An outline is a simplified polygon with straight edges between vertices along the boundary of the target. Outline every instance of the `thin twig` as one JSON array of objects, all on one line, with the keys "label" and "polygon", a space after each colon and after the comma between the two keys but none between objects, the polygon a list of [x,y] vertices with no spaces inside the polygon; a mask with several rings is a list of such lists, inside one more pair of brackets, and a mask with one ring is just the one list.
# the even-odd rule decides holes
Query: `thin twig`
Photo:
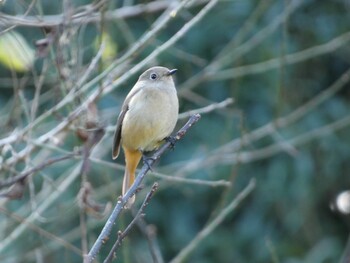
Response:
[{"label": "thin twig", "polygon": [[[30,13],[32,9],[35,5],[36,4],[36,0],[32,0],[27,9],[22,16],[25,17]],[[4,29],[0,32],[0,36],[12,30],[18,26],[18,24],[11,24],[13,25],[9,25],[8,28]],[[0,16],[0,21],[1,21],[0,25],[4,23],[1,20],[1,14]],[[3,4],[2,2],[1,4]],[[5,20],[6,22],[6,19]]]},{"label": "thin twig", "polygon": [[80,150],[79,152],[70,153],[66,155],[58,157],[52,158],[28,170],[23,172],[20,174],[1,181],[0,182],[0,189],[6,187],[10,186],[18,182],[23,180],[28,176],[41,170],[55,163],[75,157],[81,154]]},{"label": "thin twig", "polygon": [[185,261],[185,260],[190,254],[200,243],[203,240],[213,232],[231,212],[235,210],[238,206],[251,192],[255,187],[255,179],[251,179],[248,185],[238,194],[236,198],[219,213],[215,218],[215,219],[202,229],[190,243],[184,248],[180,252],[177,256],[170,261],[170,263],[180,263]]},{"label": "thin twig", "polygon": [[181,113],[178,118],[180,119],[184,119],[189,117],[194,114],[201,114],[206,113],[219,109],[227,107],[227,106],[232,104],[234,101],[234,99],[232,98],[228,98],[223,101],[218,103],[213,103],[209,105],[202,108],[197,109]]},{"label": "thin twig", "polygon": [[145,208],[146,207],[153,196],[153,195],[158,188],[158,184],[159,183],[155,182],[152,187],[150,191],[146,196],[141,206],[136,214],[133,219],[125,229],[123,232],[118,232],[118,237],[116,241],[110,251],[108,255],[104,261],[104,263],[108,263],[112,262],[113,259],[118,248],[121,244],[123,240],[128,234],[132,228],[137,222],[139,220],[143,217],[143,212]]},{"label": "thin twig", "polygon": [[148,164],[144,164],[134,183],[133,184],[121,199],[119,199],[111,214],[106,223],[99,236],[92,247],[87,257],[87,262],[92,262],[97,255],[100,250],[101,246],[107,241],[112,229],[113,225],[129,198],[133,196],[139,187],[145,176],[152,166],[156,160],[158,160],[163,153],[170,148],[185,135],[188,129],[200,119],[200,115],[197,114],[192,116],[189,120],[176,134],[174,138],[174,142],[167,142],[162,145],[153,155],[148,162]]},{"label": "thin twig", "polygon": [[232,187],[231,182],[224,180],[216,180],[214,181],[210,180],[196,179],[177,177],[171,176],[163,174],[156,172],[152,172],[152,174],[151,175],[157,178],[159,178],[169,182],[174,182],[178,183],[191,184],[206,186],[215,187]]}]

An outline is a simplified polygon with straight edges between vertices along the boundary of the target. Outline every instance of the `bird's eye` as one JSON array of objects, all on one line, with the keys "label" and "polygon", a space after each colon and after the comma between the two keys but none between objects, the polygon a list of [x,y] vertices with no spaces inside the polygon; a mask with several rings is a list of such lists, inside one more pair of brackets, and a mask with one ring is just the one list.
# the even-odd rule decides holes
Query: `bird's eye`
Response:
[{"label": "bird's eye", "polygon": [[157,74],[153,73],[150,75],[150,77],[153,81],[154,80],[157,78]]}]

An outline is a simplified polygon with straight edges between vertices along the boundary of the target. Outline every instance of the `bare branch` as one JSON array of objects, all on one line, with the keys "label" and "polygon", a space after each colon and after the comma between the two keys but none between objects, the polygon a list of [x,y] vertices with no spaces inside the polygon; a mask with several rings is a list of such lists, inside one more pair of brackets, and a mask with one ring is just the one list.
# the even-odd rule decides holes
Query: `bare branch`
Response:
[{"label": "bare branch", "polygon": [[188,184],[192,184],[205,186],[216,187],[229,187],[231,186],[231,182],[224,180],[217,180],[213,181],[207,180],[198,179],[184,178],[180,177],[170,176],[155,172],[152,172],[152,175],[157,178],[160,178],[169,182],[183,183]]}]

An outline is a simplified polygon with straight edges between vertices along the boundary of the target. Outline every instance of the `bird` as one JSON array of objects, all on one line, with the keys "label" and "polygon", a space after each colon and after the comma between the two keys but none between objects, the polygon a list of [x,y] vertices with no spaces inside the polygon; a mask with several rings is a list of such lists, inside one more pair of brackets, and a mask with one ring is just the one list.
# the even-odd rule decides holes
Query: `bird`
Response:
[{"label": "bird", "polygon": [[[138,80],[126,97],[123,103],[117,122],[114,135],[112,151],[112,158],[115,159],[119,156],[120,148],[123,148],[125,159],[125,169],[122,190],[123,197],[135,181],[135,172],[140,161],[145,152],[149,152],[155,150],[170,136],[176,125],[178,117],[179,103],[176,89],[172,75],[176,73],[177,69],[169,69],[165,67],[156,66],[148,69],[140,75]],[[133,195],[127,202],[125,207],[130,208],[136,199]]]}]

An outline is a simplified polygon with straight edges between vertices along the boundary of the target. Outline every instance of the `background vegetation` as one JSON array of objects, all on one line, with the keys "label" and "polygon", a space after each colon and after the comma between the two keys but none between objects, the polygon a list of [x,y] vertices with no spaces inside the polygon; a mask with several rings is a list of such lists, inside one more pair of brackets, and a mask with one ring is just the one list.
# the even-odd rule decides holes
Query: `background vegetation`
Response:
[{"label": "background vegetation", "polygon": [[[145,209],[142,224],[135,225],[119,248],[115,262],[287,262],[348,262],[349,211],[337,206],[336,195],[350,188],[350,103],[349,83],[350,79],[350,6],[347,0],[322,1],[316,0],[249,0],[182,0],[58,1],[40,0],[0,1],[0,148],[1,152],[0,165],[0,262],[81,262],[99,234],[120,194],[124,161],[121,156],[115,163],[111,159],[111,145],[113,130],[123,99],[144,69],[156,65],[179,69],[176,78],[182,116],[176,129],[180,128],[188,118],[188,110],[201,109],[202,118],[175,147],[162,157],[152,173],[147,174],[143,190],[138,193],[134,214],[155,180],[159,183],[159,188]],[[133,218],[132,211],[124,211],[117,221],[109,240],[99,253],[96,262],[102,262],[116,239],[118,230],[123,230]],[[251,187],[245,198],[236,199],[249,182]],[[199,240],[197,234],[207,230],[207,236]],[[15,176],[22,176],[20,180],[5,184]],[[94,131],[104,129],[104,136],[99,140],[100,133]],[[230,208],[234,199],[240,205]]]}]

